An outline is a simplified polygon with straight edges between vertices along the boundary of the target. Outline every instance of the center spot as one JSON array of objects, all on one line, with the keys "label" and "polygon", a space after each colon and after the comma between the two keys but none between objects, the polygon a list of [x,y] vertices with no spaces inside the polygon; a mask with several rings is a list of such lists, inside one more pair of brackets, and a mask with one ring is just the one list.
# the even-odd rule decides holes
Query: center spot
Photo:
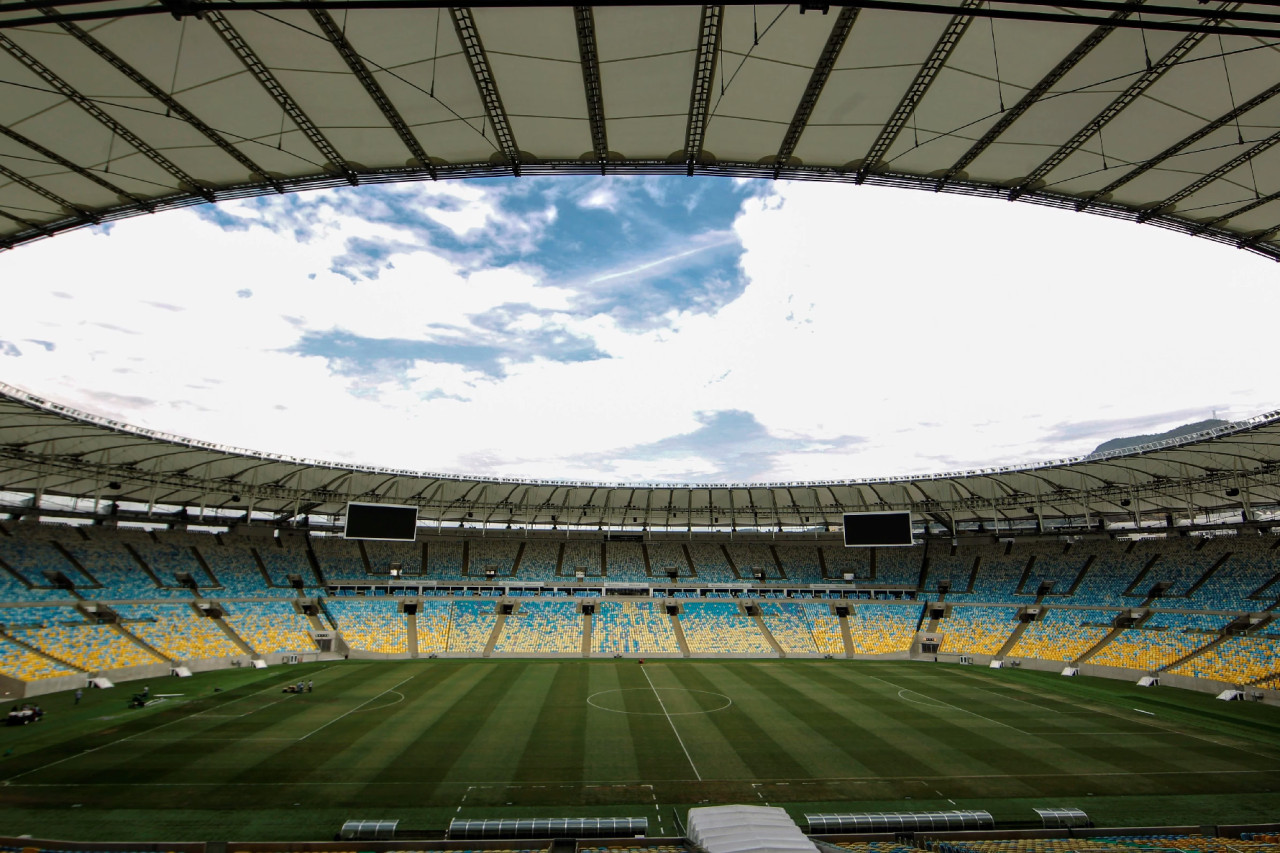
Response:
[{"label": "center spot", "polygon": [[589,696],[586,701],[591,706],[604,711],[627,714],[653,716],[679,716],[712,713],[732,706],[732,700],[724,694],[686,688],[652,688],[644,687],[617,689],[598,692]]}]

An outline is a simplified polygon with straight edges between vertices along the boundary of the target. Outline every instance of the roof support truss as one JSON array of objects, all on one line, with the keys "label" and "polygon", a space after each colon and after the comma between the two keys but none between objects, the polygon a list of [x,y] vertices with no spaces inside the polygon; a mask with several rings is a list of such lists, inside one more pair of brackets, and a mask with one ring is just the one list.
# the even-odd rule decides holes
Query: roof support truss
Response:
[{"label": "roof support truss", "polygon": [[695,167],[702,158],[706,128],[709,117],[710,103],[720,44],[724,9],[724,5],[702,6],[699,28],[698,49],[691,91],[685,145],[685,160],[688,175],[693,175]]},{"label": "roof support truss", "polygon": [[845,6],[840,9],[824,47],[815,64],[807,85],[776,155],[774,178],[778,177],[780,169],[791,159],[827,81],[854,25],[860,11],[860,6]]},{"label": "roof support truss", "polygon": [[98,175],[86,169],[6,126],[0,124],[0,134],[5,136],[42,156],[49,161],[58,165],[137,205],[150,212],[154,208],[139,197],[130,193]]},{"label": "roof support truss", "polygon": [[877,168],[941,71],[973,19],[970,10],[976,10],[985,0],[963,0],[961,7],[964,12],[953,16],[920,68],[908,89],[873,143],[857,172],[857,182],[862,183],[868,174]]},{"label": "roof support truss", "polygon": [[605,174],[603,164],[608,160],[608,144],[598,50],[592,6],[573,6],[586,104],[594,153],[598,162],[602,163],[601,174]]},{"label": "roof support truss", "polygon": [[204,17],[251,74],[271,96],[327,161],[331,170],[342,176],[353,186],[358,183],[358,179],[339,152],[308,116],[242,36],[220,11],[205,11]]},{"label": "roof support truss", "polygon": [[1171,211],[1179,202],[1193,195],[1271,148],[1280,142],[1280,131],[1268,137],[1197,180],[1183,189],[1138,216],[1138,222],[1144,222]]},{"label": "roof support truss", "polygon": [[1106,186],[1084,199],[1075,206],[1077,210],[1083,210],[1099,199],[1109,194],[1220,129],[1230,124],[1243,115],[1274,97],[1280,93],[1280,83],[1277,83],[1234,108],[1208,124],[1135,167]]},{"label": "roof support truss", "polygon": [[[997,120],[993,126],[956,161],[939,181],[939,189],[970,165],[975,160],[999,137],[1054,87],[1057,83],[1116,29],[1115,22],[1096,28],[1046,74]],[[1125,9],[1114,12],[1110,18],[1117,23],[1128,18],[1145,0],[1130,0]]]},{"label": "roof support truss", "polygon": [[110,130],[118,137],[173,177],[183,190],[196,193],[211,202],[216,200],[214,193],[149,145],[140,137],[118,122],[94,102],[6,36],[0,33],[0,47],[8,52],[30,71]]},{"label": "roof support truss", "polygon": [[489,124],[493,128],[499,150],[511,166],[516,176],[520,174],[521,155],[490,64],[471,10],[467,7],[450,7],[450,14],[486,111]]},{"label": "roof support truss", "polygon": [[88,222],[96,224],[101,221],[100,218],[87,211],[78,208],[74,204],[22,175],[0,165],[0,176],[4,176],[34,193],[57,205],[64,210],[71,212]]},{"label": "roof support truss", "polygon": [[436,180],[437,174],[427,154],[405,121],[382,88],[364,60],[355,50],[345,35],[327,11],[320,9],[311,9],[311,15],[326,37],[334,46],[354,75],[375,103],[388,123],[396,133],[416,162],[410,165],[427,168],[432,178]]},{"label": "roof support truss", "polygon": [[[1042,182],[1053,170],[1074,153],[1178,63],[1204,38],[1205,33],[1191,33],[1184,37],[1145,71],[1104,109],[1023,179],[1009,194],[1010,200],[1014,200],[1027,193],[1039,188]],[[1209,20],[1217,20],[1242,4],[1232,2],[1219,4]]]},{"label": "roof support truss", "polygon": [[[163,104],[169,113],[178,117],[235,160],[257,178],[269,184],[279,193],[284,193],[284,187],[251,159],[169,94],[76,24],[66,21],[58,21],[59,25],[69,34],[138,86],[151,97]],[[45,7],[40,10],[48,17],[56,20],[57,14],[52,8]]]}]

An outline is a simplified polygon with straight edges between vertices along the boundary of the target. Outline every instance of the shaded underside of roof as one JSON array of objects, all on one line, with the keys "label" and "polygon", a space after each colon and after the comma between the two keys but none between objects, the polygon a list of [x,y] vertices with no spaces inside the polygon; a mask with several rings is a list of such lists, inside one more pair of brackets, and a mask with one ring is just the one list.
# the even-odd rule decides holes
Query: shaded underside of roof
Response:
[{"label": "shaded underside of roof", "polygon": [[1075,2],[1050,6],[1024,2],[867,2],[857,6],[822,5],[442,7],[410,0],[83,1],[59,5],[0,0],[0,247],[142,212],[309,187],[498,175],[660,173],[867,182],[1029,201],[1157,224],[1280,258],[1280,17],[1270,5],[1224,2]]},{"label": "shaded underside of roof", "polygon": [[360,467],[255,453],[143,430],[81,413],[5,386],[0,389],[0,491],[160,506],[273,513],[280,519],[342,513],[350,500],[419,506],[419,519],[441,524],[495,525],[716,530],[744,528],[804,530],[839,524],[843,512],[906,510],[949,527],[966,522],[1132,520],[1142,516],[1189,518],[1280,505],[1280,411],[1195,435],[1120,452],[1069,459],[1033,466],[993,468],[943,474],[843,481],[743,484],[627,484],[464,477]]}]

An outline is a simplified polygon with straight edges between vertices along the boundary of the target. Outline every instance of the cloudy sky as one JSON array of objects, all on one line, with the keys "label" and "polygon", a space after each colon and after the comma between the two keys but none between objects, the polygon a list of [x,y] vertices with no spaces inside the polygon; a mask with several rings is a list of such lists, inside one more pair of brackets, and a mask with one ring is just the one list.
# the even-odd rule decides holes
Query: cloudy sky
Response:
[{"label": "cloudy sky", "polygon": [[256,450],[435,472],[636,482],[776,481],[906,474],[1045,460],[1086,452],[1115,436],[1155,432],[1210,417],[1241,419],[1280,405],[1270,348],[1272,318],[1280,314],[1276,264],[1229,248],[1147,227],[1025,205],[881,188],[666,177],[517,179],[345,189],[202,206],[61,236],[0,254],[0,380],[50,399],[150,428]]}]

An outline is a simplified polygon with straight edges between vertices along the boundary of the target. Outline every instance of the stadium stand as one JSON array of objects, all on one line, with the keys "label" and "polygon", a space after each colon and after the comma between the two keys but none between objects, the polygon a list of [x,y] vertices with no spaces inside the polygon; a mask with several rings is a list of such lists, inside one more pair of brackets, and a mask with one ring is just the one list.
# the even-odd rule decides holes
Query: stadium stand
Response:
[{"label": "stadium stand", "polygon": [[783,576],[772,550],[769,546],[756,543],[732,543],[725,546],[725,552],[740,577],[748,580],[757,578],[757,572],[762,573],[765,581],[782,580]]},{"label": "stadium stand", "polygon": [[427,567],[426,574],[430,579],[446,581],[459,581],[463,580],[464,558],[464,552],[463,543],[459,541],[441,540],[432,540],[426,543],[427,559]]},{"label": "stadium stand", "polygon": [[124,628],[170,659],[181,662],[221,657],[232,657],[243,653],[212,620],[199,614],[188,604],[122,604],[115,607]]},{"label": "stadium stand", "polygon": [[1161,624],[1160,614],[1156,614],[1137,626],[1123,630],[1097,653],[1088,659],[1090,664],[1121,667],[1154,672],[1168,666],[1215,639],[1215,635],[1168,630],[1168,626]]},{"label": "stadium stand", "polygon": [[448,636],[448,652],[479,654],[485,650],[496,623],[496,602],[492,600],[454,601],[452,605],[451,621]]},{"label": "stadium stand", "polygon": [[1280,638],[1264,636],[1232,636],[1226,638],[1203,653],[1168,669],[1170,673],[1227,682],[1239,685],[1251,684],[1275,675],[1280,668]]},{"label": "stadium stand", "polygon": [[279,589],[271,587],[262,571],[257,555],[251,547],[239,542],[232,542],[220,537],[219,544],[201,549],[200,553],[222,589],[221,596],[228,597],[251,598],[292,597],[294,593],[292,589]]},{"label": "stadium stand", "polygon": [[1010,553],[1030,564],[1019,593],[1035,597],[1042,586],[1048,585],[1050,589],[1048,595],[1063,596],[1068,595],[1087,564],[1088,556],[1071,546],[1064,546],[1061,551],[1057,546],[1040,543],[1015,542]]},{"label": "stadium stand", "polygon": [[649,579],[645,568],[644,547],[640,543],[622,542],[606,542],[605,547],[606,573],[610,581],[623,582],[642,582]]},{"label": "stadium stand", "polygon": [[1262,590],[1275,575],[1277,570],[1274,553],[1269,547],[1271,543],[1258,537],[1241,538],[1233,537],[1225,546],[1231,549],[1224,562],[1215,569],[1200,586],[1194,589],[1181,606],[1199,608],[1244,611],[1261,609],[1272,602],[1252,597]]},{"label": "stadium stand", "polygon": [[420,655],[440,654],[448,651],[450,632],[450,601],[443,599],[428,599],[419,603],[416,616],[417,646]]},{"label": "stadium stand", "polygon": [[516,562],[520,554],[520,542],[508,540],[481,540],[469,542],[469,575],[473,578],[484,578],[487,571],[493,571],[495,578],[510,578],[516,574]]},{"label": "stadium stand", "polygon": [[786,654],[818,654],[843,655],[845,651],[842,634],[838,619],[832,614],[830,605],[820,602],[780,602],[764,601],[760,606],[763,619],[771,634]]},{"label": "stadium stand", "polygon": [[729,583],[742,580],[733,571],[722,546],[718,544],[702,543],[691,543],[686,546],[690,561],[696,576],[700,581],[708,583]]},{"label": "stadium stand", "polygon": [[88,671],[95,672],[137,665],[163,663],[162,659],[129,639],[113,625],[91,624],[49,624],[41,628],[20,628],[9,632],[12,637],[26,645]]},{"label": "stadium stand", "polygon": [[816,546],[805,544],[780,544],[773,548],[780,568],[788,581],[801,584],[816,584],[821,582],[823,578],[820,550]]},{"label": "stadium stand", "polygon": [[674,543],[652,543],[648,545],[650,570],[654,576],[660,578],[667,577],[670,572],[675,572],[679,578],[687,578],[692,576],[692,568],[683,545]]},{"label": "stadium stand", "polygon": [[[875,563],[875,582],[879,584],[888,584],[914,587],[919,583],[925,549],[921,547],[896,547],[874,549]],[[853,549],[843,549],[848,551]]]},{"label": "stadium stand", "polygon": [[218,585],[197,559],[191,547],[176,541],[177,537],[171,535],[163,542],[140,540],[133,545],[134,552],[165,587],[179,588],[183,586],[179,575],[188,575],[202,592]]},{"label": "stadium stand", "polygon": [[327,580],[331,583],[354,582],[368,582],[371,578],[361,551],[359,542],[336,537],[317,537],[312,539],[312,549]]},{"label": "stadium stand", "polygon": [[908,651],[911,647],[922,611],[922,606],[864,603],[859,603],[848,618],[852,654],[873,655]]},{"label": "stadium stand", "polygon": [[930,542],[928,546],[928,568],[923,587],[924,593],[932,597],[945,585],[948,599],[969,592],[970,582],[977,556],[972,552],[960,553],[950,544]]},{"label": "stadium stand", "polygon": [[308,557],[305,547],[278,539],[258,545],[255,549],[262,561],[271,585],[278,588],[293,588],[289,576],[294,575],[301,579],[304,589],[313,590],[318,588],[320,584]]},{"label": "stadium stand", "polygon": [[1094,540],[1085,540],[1073,547],[1073,555],[1078,549],[1082,556],[1092,557],[1092,561],[1073,594],[1064,603],[1090,607],[1129,606],[1140,602],[1124,596],[1125,591],[1131,586],[1145,567],[1146,559],[1129,552],[1129,543]]},{"label": "stadium stand", "polygon": [[78,670],[74,669],[50,659],[6,638],[0,637],[0,674],[26,682],[77,674]]},{"label": "stadium stand", "polygon": [[592,638],[592,652],[599,654],[638,654],[679,653],[680,649],[669,617],[660,603],[644,600],[630,600],[614,601],[606,599],[600,602],[593,617]]},{"label": "stadium stand", "polygon": [[[856,579],[866,580],[872,577],[870,550],[863,548],[846,548],[842,546],[823,546],[821,550],[826,578],[838,580],[849,574]],[[916,575],[909,581],[913,587],[918,580],[918,564]],[[876,582],[887,582],[878,577]]]},{"label": "stadium stand", "polygon": [[257,653],[261,655],[288,652],[312,652],[316,647],[311,637],[307,618],[295,610],[291,603],[279,601],[246,603],[222,603],[223,619],[228,626]]},{"label": "stadium stand", "polygon": [[368,600],[343,598],[332,598],[327,601],[326,605],[336,622],[343,639],[351,649],[388,654],[408,653],[407,617],[399,609],[399,601],[383,599]]},{"label": "stadium stand", "polygon": [[994,655],[1001,649],[1017,625],[1015,609],[1008,607],[955,606],[951,608],[949,615],[940,623],[940,630],[945,631],[939,652],[953,654],[973,654]]},{"label": "stadium stand", "polygon": [[762,634],[752,619],[741,613],[738,603],[732,601],[690,601],[683,604],[680,622],[689,650],[694,653],[763,654],[773,654],[774,650]]},{"label": "stadium stand", "polygon": [[1008,656],[1068,662],[1075,661],[1104,638],[1108,633],[1116,612],[1096,609],[1052,608],[1036,621],[1028,625],[1009,652]]},{"label": "stadium stand", "polygon": [[602,542],[592,542],[570,541],[564,543],[559,574],[563,577],[574,578],[579,571],[587,578],[599,578],[603,576],[603,559]]},{"label": "stadium stand", "polygon": [[402,542],[367,540],[360,543],[364,549],[370,571],[375,575],[386,576],[392,563],[400,563],[403,574],[420,576],[423,572],[423,548],[421,542]]},{"label": "stadium stand", "polygon": [[531,541],[524,544],[517,572],[517,579],[528,581],[551,581],[555,578],[560,552],[560,542]]},{"label": "stadium stand", "polygon": [[516,611],[505,619],[503,629],[493,649],[494,654],[581,654],[583,645],[583,617],[576,602],[571,600],[529,600],[521,603]]},{"label": "stadium stand", "polygon": [[[1214,547],[1211,540],[1175,539],[1144,539],[1135,543],[1133,554],[1149,563],[1147,570],[1135,583],[1131,595],[1145,599],[1149,592],[1159,586],[1166,586],[1160,598],[1182,598],[1224,555],[1219,547]],[[1179,603],[1166,606],[1181,606]]]}]

